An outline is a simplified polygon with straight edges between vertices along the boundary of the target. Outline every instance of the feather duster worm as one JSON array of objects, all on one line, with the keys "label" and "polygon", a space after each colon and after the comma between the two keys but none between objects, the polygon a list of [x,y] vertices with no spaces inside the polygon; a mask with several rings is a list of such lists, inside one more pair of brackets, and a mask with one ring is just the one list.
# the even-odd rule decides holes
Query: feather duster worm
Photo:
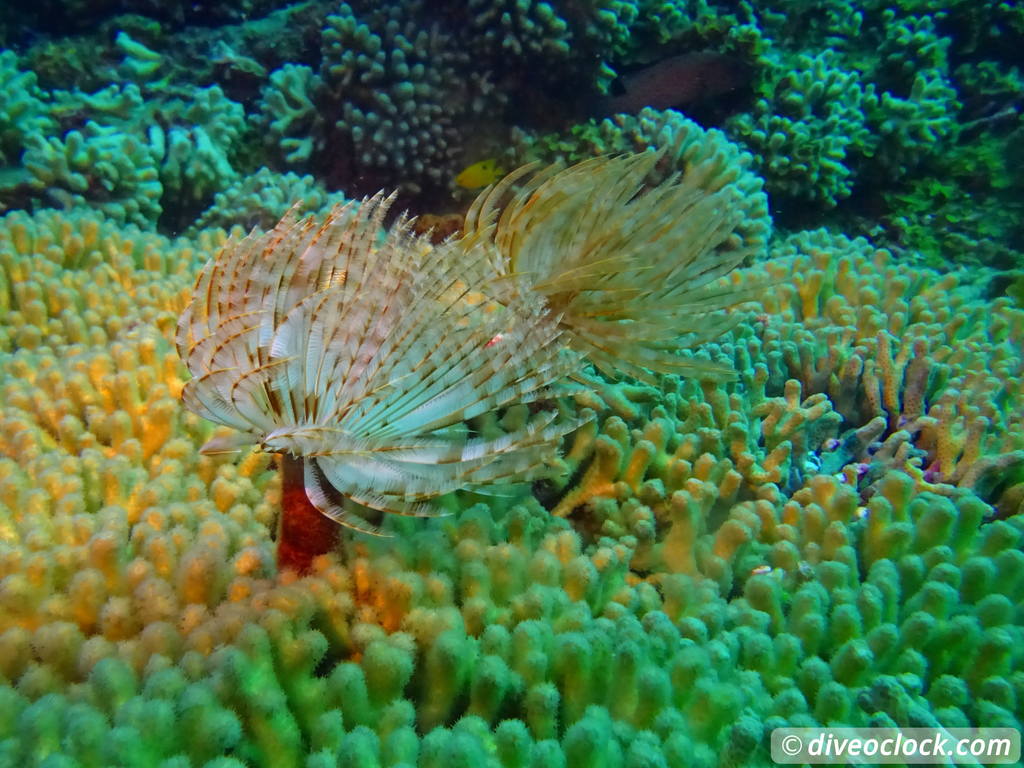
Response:
[{"label": "feather duster worm", "polygon": [[557,463],[557,442],[578,423],[559,422],[552,411],[539,409],[523,427],[497,438],[473,437],[463,425],[468,419],[516,403],[529,403],[552,397],[552,386],[577,369],[578,361],[561,343],[557,320],[514,288],[504,291],[500,305],[473,291],[494,278],[494,265],[483,248],[430,243],[428,236],[416,236],[404,216],[385,231],[382,224],[393,198],[380,195],[334,209],[322,223],[288,214],[272,231],[229,242],[203,269],[176,332],[179,353],[193,375],[182,394],[185,405],[197,414],[238,431],[230,439],[215,439],[202,448],[207,452],[230,451],[249,444],[280,455],[285,494],[278,548],[279,565],[305,571],[314,557],[334,547],[337,523],[368,533],[381,533],[365,516],[366,509],[413,516],[436,515],[431,499],[455,490],[492,483],[521,481],[549,473]]},{"label": "feather duster worm", "polygon": [[[522,167],[476,198],[467,215],[463,243],[474,249],[482,243],[497,250],[503,273],[524,280],[558,320],[569,344],[609,375],[624,373],[645,381],[653,381],[650,371],[711,379],[735,378],[731,367],[677,355],[678,350],[710,341],[725,332],[735,320],[718,311],[750,298],[752,292],[715,282],[753,253],[733,236],[741,213],[731,186],[709,191],[695,177],[676,174],[653,188],[644,183],[663,154],[651,151],[642,154],[594,158],[564,169],[554,166],[533,173],[534,166]],[[496,282],[495,295],[501,295],[501,281]]]}]

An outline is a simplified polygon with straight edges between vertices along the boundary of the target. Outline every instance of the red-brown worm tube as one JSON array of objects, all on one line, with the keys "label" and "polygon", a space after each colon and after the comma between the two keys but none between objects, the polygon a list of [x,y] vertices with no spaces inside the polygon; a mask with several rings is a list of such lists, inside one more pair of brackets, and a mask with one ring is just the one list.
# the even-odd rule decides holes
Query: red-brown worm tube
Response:
[{"label": "red-brown worm tube", "polygon": [[279,453],[280,467],[282,474],[282,512],[279,526],[277,548],[277,563],[279,571],[290,568],[301,575],[310,572],[313,558],[333,551],[338,544],[339,525],[318,511],[307,497],[304,486],[303,460]]}]

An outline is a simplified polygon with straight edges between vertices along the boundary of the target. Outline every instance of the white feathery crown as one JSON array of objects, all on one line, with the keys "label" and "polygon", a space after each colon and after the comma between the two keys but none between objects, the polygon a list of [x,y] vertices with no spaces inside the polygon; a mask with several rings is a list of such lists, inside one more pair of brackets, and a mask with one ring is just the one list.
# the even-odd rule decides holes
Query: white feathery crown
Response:
[{"label": "white feathery crown", "polygon": [[290,212],[272,231],[229,241],[199,274],[191,302],[179,320],[177,350],[193,375],[182,392],[185,405],[197,414],[238,431],[230,439],[215,439],[203,447],[206,452],[230,451],[250,443],[303,460],[305,495],[321,512],[343,524],[374,534],[380,531],[344,506],[344,498],[373,509],[408,515],[436,514],[429,500],[455,490],[491,483],[521,481],[551,472],[560,438],[577,426],[579,421],[556,420],[553,409],[537,408],[524,426],[497,438],[473,436],[459,424],[516,403],[534,403],[554,397],[553,386],[577,370],[579,360],[560,343],[558,323],[537,300],[505,286],[500,304],[477,291],[495,278],[496,267],[486,248],[444,243],[432,246],[427,237],[414,235],[405,216],[386,229],[383,222],[394,197],[382,194],[334,208],[322,223]]},{"label": "white feathery crown", "polygon": [[480,195],[467,213],[463,243],[475,248],[481,241],[497,252],[500,269],[516,277],[557,315],[567,343],[612,378],[624,373],[656,385],[652,372],[715,379],[736,378],[730,366],[680,355],[678,351],[717,338],[736,322],[738,315],[728,316],[720,310],[750,299],[758,289],[745,289],[717,280],[753,254],[753,247],[733,237],[744,210],[731,186],[705,190],[698,174],[672,174],[652,188],[646,181],[666,153],[649,151],[638,154],[592,158],[567,168],[523,166]]}]

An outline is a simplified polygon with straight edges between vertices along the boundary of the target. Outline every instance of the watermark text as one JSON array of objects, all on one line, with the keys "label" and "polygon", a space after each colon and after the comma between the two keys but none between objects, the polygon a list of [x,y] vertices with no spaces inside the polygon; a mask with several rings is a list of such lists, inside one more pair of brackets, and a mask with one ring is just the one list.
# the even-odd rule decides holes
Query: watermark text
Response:
[{"label": "watermark text", "polygon": [[771,753],[773,761],[780,764],[888,764],[967,765],[973,766],[1017,763],[1021,755],[1020,732],[1013,728],[838,728],[776,728],[771,735]]}]

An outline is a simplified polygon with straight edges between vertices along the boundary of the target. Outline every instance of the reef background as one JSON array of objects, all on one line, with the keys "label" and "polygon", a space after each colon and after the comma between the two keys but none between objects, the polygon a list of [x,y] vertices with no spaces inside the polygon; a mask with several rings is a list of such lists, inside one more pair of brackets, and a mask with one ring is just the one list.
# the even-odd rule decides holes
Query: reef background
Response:
[{"label": "reef background", "polygon": [[509,167],[535,157],[587,155],[657,140],[620,117],[599,122],[609,108],[676,107],[706,128],[719,128],[753,157],[753,167],[765,180],[776,225],[790,228],[829,225],[850,235],[863,234],[936,267],[968,263],[1021,270],[1020,186],[1022,81],[1017,63],[1024,16],[1015,3],[971,0],[848,3],[838,0],[709,3],[703,0],[604,0],[347,3],[255,0],[215,3],[139,0],[6,2],[0,12],[0,42],[9,48],[0,65],[6,87],[0,101],[0,202],[11,208],[63,206],[85,201],[119,219],[173,234],[197,227],[275,221],[285,201],[304,194],[313,208],[338,191],[354,197],[397,185],[415,213],[446,213],[467,199],[451,196],[458,170],[486,157],[500,157]]},{"label": "reef background", "polygon": [[[0,352],[0,765],[23,766],[706,766],[766,765],[769,730],[780,725],[1004,725],[1019,728],[1024,700],[1024,359],[1021,74],[1024,11],[1009,1],[902,2],[637,0],[235,3],[35,1],[0,8]],[[196,450],[214,431],[177,402],[186,373],[173,351],[173,331],[198,269],[234,227],[271,226],[297,198],[308,212],[393,186],[412,213],[456,217],[474,195],[453,182],[461,168],[490,157],[508,169],[528,160],[567,160],[650,147],[665,149],[664,173],[694,174],[709,190],[733,183],[747,202],[739,234],[763,253],[736,281],[770,278],[777,287],[743,310],[738,329],[698,354],[732,362],[741,378],[727,385],[667,378],[659,388],[597,379],[598,392],[563,403],[599,416],[566,445],[567,479],[488,498],[460,494],[442,521],[388,521],[395,536],[385,542],[352,535],[305,580],[275,571],[272,536],[281,487],[264,454],[204,458]],[[605,117],[609,103],[635,109]]]}]

